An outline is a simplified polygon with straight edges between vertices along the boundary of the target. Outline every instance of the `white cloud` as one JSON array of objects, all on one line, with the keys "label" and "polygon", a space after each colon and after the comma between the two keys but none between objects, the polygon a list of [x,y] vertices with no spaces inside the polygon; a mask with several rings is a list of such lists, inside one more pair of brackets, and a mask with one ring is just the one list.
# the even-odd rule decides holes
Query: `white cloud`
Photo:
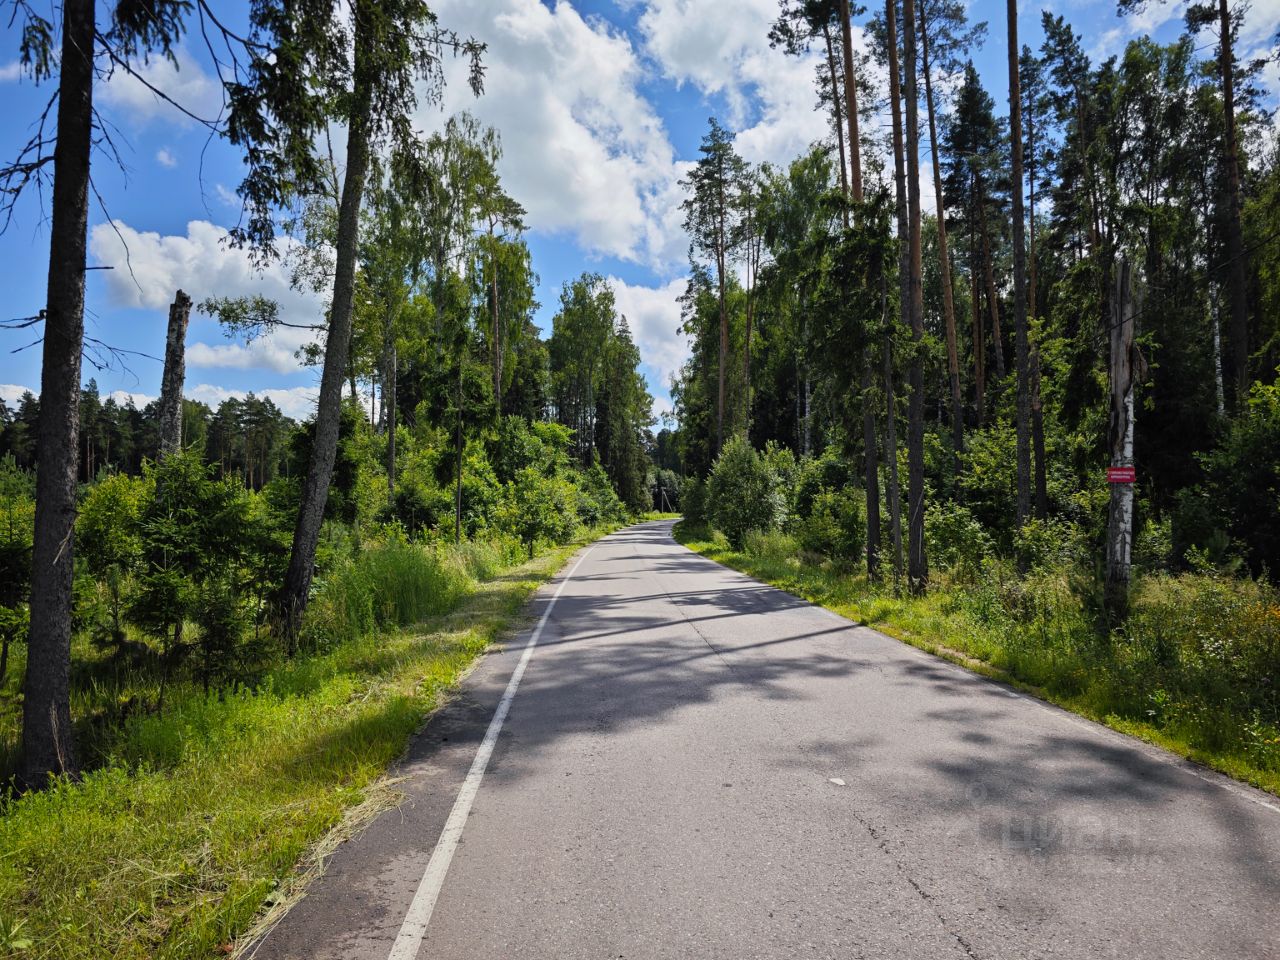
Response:
[{"label": "white cloud", "polygon": [[177,160],[168,148],[160,148],[156,154],[156,161],[162,166],[168,168],[173,168],[177,166]]},{"label": "white cloud", "polygon": [[139,409],[143,408],[148,404],[158,399],[156,396],[141,393],[122,390],[115,390],[108,395],[108,399],[114,400],[119,405],[123,406],[131,402]]},{"label": "white cloud", "polygon": [[7,83],[17,81],[22,75],[22,67],[20,61],[13,61],[6,64],[0,65],[0,83]]},{"label": "white cloud", "polygon": [[[291,324],[312,325],[322,321],[324,309],[319,296],[291,289],[286,268],[277,261],[261,272],[255,269],[246,252],[226,246],[224,229],[204,220],[189,221],[185,236],[139,231],[122,222],[95,225],[90,232],[90,250],[97,264],[114,267],[106,275],[107,296],[112,306],[166,311],[177,289],[185,290],[197,304],[207,298],[261,295],[279,303],[281,320]],[[186,351],[189,366],[268,370],[283,373],[297,373],[302,367],[294,355],[298,348],[316,338],[316,333],[306,329],[282,328],[247,345],[239,343],[192,343]]]},{"label": "white cloud", "polygon": [[[299,422],[303,421],[314,415],[319,390],[317,386],[300,386],[291,388],[268,388],[252,391],[257,397],[269,399],[287,416]],[[205,403],[214,409],[228,398],[244,399],[250,391],[228,389],[218,386],[203,383],[183,391],[187,398]]]},{"label": "white cloud", "polygon": [[[705,96],[724,95],[730,110],[729,125],[738,131],[737,147],[746,159],[784,165],[827,134],[827,118],[817,110],[813,76],[820,59],[817,52],[792,57],[768,45],[768,31],[778,15],[777,0],[747,0],[734,4],[731,17],[719,0],[651,0],[638,22],[648,52],[664,75],[678,84],[691,83]],[[855,29],[855,46],[866,49],[862,31]]]},{"label": "white cloud", "polygon": [[39,389],[13,384],[0,384],[0,400],[12,409],[18,403],[24,393],[30,392],[34,395],[39,394]]},{"label": "white cloud", "polygon": [[150,89],[148,85],[162,92],[182,108],[201,119],[212,120],[218,115],[222,101],[222,90],[216,78],[203,70],[199,63],[182,47],[176,51],[177,65],[162,57],[153,57],[150,62],[133,67],[137,76],[118,68],[103,86],[100,96],[105,103],[123,110],[138,124],[162,117],[167,122],[190,123],[194,122],[171,103],[167,102]]},{"label": "white cloud", "polygon": [[658,382],[650,384],[651,392],[665,396],[669,390],[671,377],[687,359],[689,352],[687,340],[678,330],[680,319],[680,306],[678,299],[685,291],[687,277],[676,278],[659,287],[629,284],[615,277],[609,277],[608,281],[614,292],[618,312],[627,318],[633,338],[639,348],[643,362],[655,371]]},{"label": "white cloud", "polygon": [[434,7],[442,23],[464,35],[474,35],[488,45],[484,96],[474,100],[465,86],[465,64],[450,63],[444,111],[425,105],[418,120],[429,129],[440,128],[444,115],[466,109],[501,132],[505,154],[499,169],[509,192],[527,208],[534,229],[567,233],[590,255],[608,255],[666,270],[681,262],[686,245],[683,236],[671,230],[670,191],[681,174],[663,123],[654,107],[638,90],[645,70],[629,38],[598,19],[586,19],[564,0],[549,7],[536,0],[445,0]]}]

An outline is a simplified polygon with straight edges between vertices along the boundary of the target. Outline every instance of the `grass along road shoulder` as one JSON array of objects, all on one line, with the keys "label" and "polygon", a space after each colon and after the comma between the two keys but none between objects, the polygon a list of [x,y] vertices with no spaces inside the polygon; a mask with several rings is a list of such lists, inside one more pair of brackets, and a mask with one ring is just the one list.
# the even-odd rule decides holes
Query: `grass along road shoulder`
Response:
[{"label": "grass along road shoulder", "polygon": [[[1018,600],[1023,608],[1013,615],[1003,608],[998,585],[937,583],[925,597],[895,596],[890,588],[869,584],[863,574],[800,555],[792,539],[781,534],[751,535],[744,550],[733,550],[723,536],[681,523],[675,527],[675,539],[695,552],[913,646],[1280,796],[1280,736],[1271,711],[1231,707],[1245,698],[1239,688],[1249,682],[1262,690],[1248,692],[1254,703],[1277,695],[1270,669],[1232,670],[1237,662],[1274,662],[1280,653],[1280,608],[1265,587],[1247,588],[1211,578],[1155,579],[1136,590],[1131,636],[1109,642],[1097,634],[1063,577],[1027,586],[1011,580],[1007,591],[1031,594]],[[1210,634],[1234,628],[1230,655],[1222,655]]]},{"label": "grass along road shoulder", "polygon": [[444,700],[488,645],[509,635],[521,622],[525,603],[582,544],[557,547],[531,561],[470,584],[453,608],[406,629],[366,635],[273,668],[259,687],[222,696],[190,696],[130,725],[114,760],[85,775],[84,780],[11,801],[0,810],[0,954],[46,958],[189,958],[227,954],[263,911],[298,896],[326,848],[398,798],[385,770],[401,755],[410,736]]}]

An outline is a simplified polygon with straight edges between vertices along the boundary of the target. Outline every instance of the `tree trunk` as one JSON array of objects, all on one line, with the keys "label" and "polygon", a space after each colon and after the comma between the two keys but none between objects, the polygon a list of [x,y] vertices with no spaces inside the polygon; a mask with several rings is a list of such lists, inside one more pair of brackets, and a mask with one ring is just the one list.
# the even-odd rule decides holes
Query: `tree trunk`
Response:
[{"label": "tree trunk", "polygon": [[[1137,369],[1136,322],[1131,296],[1129,263],[1122,260],[1116,273],[1110,330],[1110,384],[1111,390],[1109,436],[1111,467],[1130,468],[1134,467],[1135,389],[1140,373]],[[1131,483],[1110,483],[1105,588],[1105,601],[1109,622],[1113,625],[1119,623],[1127,613],[1134,516],[1134,489]]]},{"label": "tree trunk", "polygon": [[849,0],[840,0],[840,13],[842,32],[842,41],[847,125],[850,148],[851,184],[853,200],[862,202],[863,196],[857,92],[853,61],[853,52],[851,32],[851,13]]},{"label": "tree trunk", "polygon": [[185,374],[185,340],[192,302],[190,297],[182,290],[178,290],[169,311],[168,325],[159,412],[160,436],[159,456],[163,458],[181,449],[182,443],[182,396]]},{"label": "tree trunk", "polygon": [[373,79],[370,75],[367,0],[357,0],[355,11],[354,85],[348,129],[347,162],[340,202],[335,252],[335,277],[312,451],[304,485],[289,563],[281,596],[280,611],[288,654],[293,654],[307,602],[314,570],[314,560],[336,454],[340,428],[342,382],[347,369],[352,326],[359,216],[369,161]]},{"label": "tree trunk", "polygon": [[1009,78],[1010,134],[1012,168],[1011,186],[1013,265],[1013,298],[1015,337],[1016,390],[1016,518],[1019,527],[1026,523],[1031,513],[1030,366],[1029,368],[1025,264],[1025,233],[1023,199],[1023,159],[1021,94],[1016,0],[1007,0],[1007,31]]},{"label": "tree trunk", "polygon": [[[1046,472],[1039,339],[1038,333],[1030,342],[1032,442],[1035,494],[1035,514],[1041,519],[1048,518],[1047,476]],[[1029,111],[1026,120],[1028,153],[1027,157],[1029,214],[1028,247],[1028,314],[1031,322],[1038,321],[1036,271],[1036,221],[1035,217],[1036,167],[1034,112]]]},{"label": "tree trunk", "polygon": [[861,388],[862,392],[864,456],[864,478],[867,510],[866,525],[866,555],[867,575],[869,579],[876,579],[879,574],[879,555],[881,535],[881,526],[875,412],[872,395],[874,387],[870,348],[864,350]]},{"label": "tree trunk", "polygon": [[909,283],[910,321],[913,349],[909,371],[908,474],[908,579],[910,592],[919,594],[926,590],[928,581],[927,557],[924,536],[924,431],[923,308],[919,166],[918,98],[917,92],[914,0],[903,0],[905,97],[906,105],[906,161],[909,227]]},{"label": "tree trunk", "polygon": [[721,249],[717,257],[718,288],[719,294],[719,353],[717,407],[717,433],[716,450],[717,456],[723,448],[724,432],[724,418],[726,391],[726,370],[729,349],[728,320],[726,307],[724,233],[722,218],[720,230],[720,239]]},{"label": "tree trunk", "polygon": [[885,391],[886,409],[885,437],[883,454],[886,466],[888,487],[886,495],[893,551],[895,591],[901,580],[903,571],[903,549],[900,500],[900,490],[897,457],[896,408],[894,380],[891,322],[889,318],[886,282],[882,274],[882,296],[885,333],[883,343],[883,375]]},{"label": "tree trunk", "polygon": [[1235,122],[1232,35],[1228,0],[1218,0],[1220,41],[1219,61],[1224,115],[1223,149],[1227,180],[1228,204],[1226,229],[1227,249],[1230,266],[1230,303],[1231,313],[1230,336],[1232,351],[1236,411],[1243,409],[1249,388],[1248,285],[1247,253],[1244,248],[1241,220],[1242,212],[1241,187]]},{"label": "tree trunk", "polygon": [[[909,224],[901,108],[901,88],[898,55],[896,0],[886,0],[887,47],[889,60],[889,76],[895,195],[899,256],[898,260],[899,304],[903,326],[910,328],[909,248]],[[886,304],[884,339],[884,377],[886,397],[885,457],[888,469],[888,505],[894,552],[895,581],[900,581],[902,573],[902,541],[900,488],[897,457],[896,408],[892,354],[893,331]]]},{"label": "tree trunk", "polygon": [[[829,28],[825,22],[822,27],[827,53],[827,62],[832,94],[832,103],[839,160],[840,183],[842,195],[847,196],[849,191],[846,163],[844,123],[840,105],[840,88],[835,69],[834,53]],[[847,224],[847,213],[845,219]]]},{"label": "tree trunk", "polygon": [[389,367],[384,386],[384,397],[386,401],[387,417],[387,458],[386,465],[389,494],[394,495],[396,475],[396,445],[398,361],[396,347],[393,340],[389,350]]},{"label": "tree trunk", "polygon": [[1211,307],[1210,305],[1216,406],[1217,412],[1220,417],[1225,416],[1225,395],[1222,360],[1220,311],[1220,292],[1217,285],[1211,285],[1210,292]]},{"label": "tree trunk", "polygon": [[959,372],[958,343],[952,277],[945,214],[945,206],[941,175],[940,158],[929,58],[929,47],[927,31],[926,0],[920,0],[921,63],[925,87],[938,231],[938,253],[943,293],[943,305],[951,398],[951,428],[958,475],[959,469],[959,457],[964,447],[963,410]]},{"label": "tree trunk", "polygon": [[993,346],[995,361],[995,371],[997,380],[1003,380],[1006,374],[999,310],[999,300],[994,281],[994,268],[985,210],[985,198],[980,196],[980,229],[982,236],[982,252],[985,287],[991,317]]},{"label": "tree trunk", "polygon": [[456,447],[455,512],[455,543],[460,543],[461,531],[462,496],[462,481],[464,457],[463,438],[463,360],[460,354],[457,386]]},{"label": "tree trunk", "polygon": [[69,682],[74,538],[79,444],[79,405],[91,140],[95,5],[93,0],[64,0],[49,264],[36,455],[37,471],[27,663],[23,687],[23,718],[20,784],[30,789],[44,789],[50,776],[78,776],[69,703]]},{"label": "tree trunk", "polygon": [[975,385],[976,423],[980,427],[984,424],[985,414],[985,332],[981,309],[979,281],[979,268],[976,238],[971,229],[969,258],[970,263],[972,330]]}]

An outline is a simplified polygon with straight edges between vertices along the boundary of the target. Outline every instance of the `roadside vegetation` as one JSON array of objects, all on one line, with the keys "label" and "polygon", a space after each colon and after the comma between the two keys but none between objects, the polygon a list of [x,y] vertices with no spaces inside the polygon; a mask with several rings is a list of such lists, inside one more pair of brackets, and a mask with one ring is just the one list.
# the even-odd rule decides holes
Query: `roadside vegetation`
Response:
[{"label": "roadside vegetation", "polygon": [[1274,584],[1193,557],[1191,569],[1174,569],[1166,530],[1145,530],[1126,619],[1110,628],[1086,530],[1066,521],[1028,527],[1002,549],[965,506],[933,507],[926,521],[927,546],[935,567],[929,593],[913,597],[902,582],[869,580],[862,562],[866,533],[860,492],[846,485],[849,465],[833,452],[799,462],[778,447],[757,455],[742,441],[733,441],[716,462],[706,482],[687,485],[685,520],[677,526],[677,539],[703,555],[967,667],[1008,682],[1114,728],[1158,744],[1280,795],[1280,592]]}]

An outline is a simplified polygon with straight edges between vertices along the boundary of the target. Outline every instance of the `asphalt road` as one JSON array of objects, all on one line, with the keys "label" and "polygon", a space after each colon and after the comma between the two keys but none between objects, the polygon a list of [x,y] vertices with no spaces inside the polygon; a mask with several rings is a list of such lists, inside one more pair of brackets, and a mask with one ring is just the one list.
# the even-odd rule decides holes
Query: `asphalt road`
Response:
[{"label": "asphalt road", "polygon": [[[421,940],[400,938],[402,955],[453,960],[656,958],[1127,958],[1280,958],[1280,801],[935,659],[704,559],[677,545],[662,521],[630,528],[596,543],[573,573],[540,592],[532,612],[541,617],[556,587],[562,588],[514,695]],[[527,641],[529,633],[483,660],[460,694],[416,739],[401,770],[407,800],[339,850],[310,892],[257,948],[257,958],[387,960],[412,908],[421,912],[422,876]]]}]

